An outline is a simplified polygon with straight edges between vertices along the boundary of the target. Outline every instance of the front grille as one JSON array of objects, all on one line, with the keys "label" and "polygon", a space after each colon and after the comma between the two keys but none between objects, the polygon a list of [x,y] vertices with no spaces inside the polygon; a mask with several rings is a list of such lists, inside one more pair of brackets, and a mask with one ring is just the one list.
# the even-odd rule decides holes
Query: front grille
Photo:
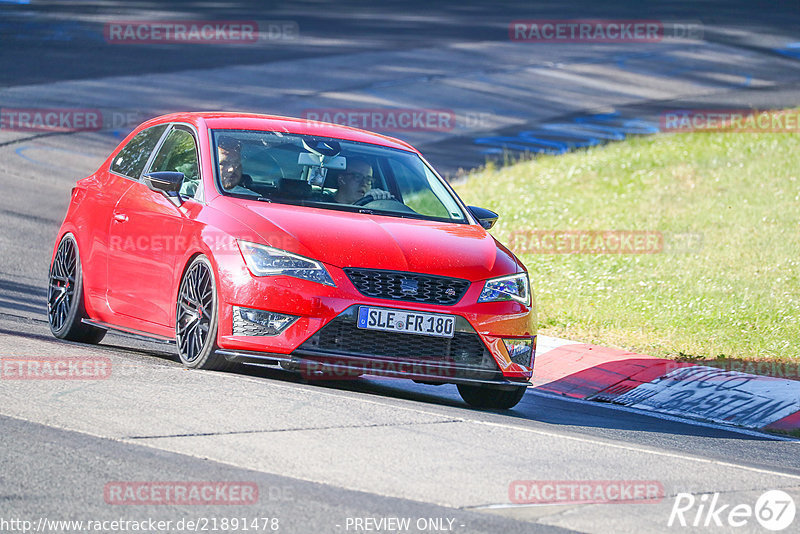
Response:
[{"label": "front grille", "polygon": [[442,305],[454,305],[463,297],[470,284],[468,280],[406,272],[352,268],[344,268],[345,272],[358,291],[365,296],[376,298]]},{"label": "front grille", "polygon": [[478,335],[463,318],[457,318],[456,331],[451,339],[413,334],[360,329],[356,326],[355,307],[334,319],[299,347],[300,351],[306,350],[316,352],[322,351],[343,355],[449,364],[498,371],[498,366]]}]

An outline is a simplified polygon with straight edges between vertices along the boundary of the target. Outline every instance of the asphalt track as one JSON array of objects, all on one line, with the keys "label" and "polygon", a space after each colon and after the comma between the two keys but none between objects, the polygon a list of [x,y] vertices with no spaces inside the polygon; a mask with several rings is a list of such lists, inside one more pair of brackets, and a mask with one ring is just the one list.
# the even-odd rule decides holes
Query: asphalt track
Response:
[{"label": "asphalt track", "polygon": [[[676,493],[719,494],[722,503],[753,505],[763,492],[781,488],[800,503],[798,442],[529,393],[516,409],[503,413],[468,410],[451,386],[432,387],[379,379],[333,384],[308,384],[284,372],[251,368],[228,374],[183,370],[169,348],[111,335],[97,348],[52,339],[44,318],[45,281],[52,245],[74,181],[92,172],[129,126],[66,134],[0,131],[0,356],[97,356],[110,358],[112,373],[105,381],[0,381],[0,520],[74,520],[279,517],[282,532],[348,532],[354,518],[452,518],[452,532],[533,532],[563,529],[585,532],[727,531],[726,527],[667,527]],[[473,139],[513,135],[537,125],[612,109],[650,119],[665,107],[754,107],[798,105],[800,63],[776,51],[797,40],[798,3],[715,2],[648,6],[647,13],[629,2],[591,3],[440,3],[323,4],[315,2],[270,4],[241,2],[224,9],[207,2],[0,5],[0,107],[95,107],[142,116],[156,112],[200,108],[253,109],[293,115],[309,107],[398,105],[453,108],[460,117],[485,117],[450,132],[408,132],[405,136],[444,167],[468,166],[482,156]],[[507,42],[509,20],[580,17],[703,21],[703,40],[671,43],[645,51],[617,45],[534,47]],[[253,47],[207,46],[111,46],[101,40],[102,23],[118,19],[243,19],[296,21],[301,36],[292,42],[266,42]],[[107,504],[102,489],[112,481],[189,481],[249,481],[259,486],[259,503],[247,506],[122,506]],[[508,489],[515,480],[658,480],[666,494],[661,503],[513,505]],[[764,531],[753,518],[740,532]],[[678,58],[691,69],[664,69]]]}]

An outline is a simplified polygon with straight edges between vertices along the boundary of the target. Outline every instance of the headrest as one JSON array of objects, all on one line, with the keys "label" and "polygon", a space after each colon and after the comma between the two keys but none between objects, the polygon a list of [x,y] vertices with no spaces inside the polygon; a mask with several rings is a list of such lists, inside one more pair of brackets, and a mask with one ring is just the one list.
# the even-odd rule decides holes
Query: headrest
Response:
[{"label": "headrest", "polygon": [[302,180],[290,179],[282,178],[279,183],[278,190],[279,195],[287,198],[300,199],[304,198],[311,193],[311,185]]},{"label": "headrest", "polygon": [[332,169],[328,169],[324,185],[325,188],[330,188],[339,189],[338,178],[342,171]]}]

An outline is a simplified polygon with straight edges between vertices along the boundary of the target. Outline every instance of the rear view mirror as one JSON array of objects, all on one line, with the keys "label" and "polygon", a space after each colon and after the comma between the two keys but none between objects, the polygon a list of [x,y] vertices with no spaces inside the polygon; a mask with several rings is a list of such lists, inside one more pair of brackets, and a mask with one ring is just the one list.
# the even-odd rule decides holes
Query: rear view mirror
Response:
[{"label": "rear view mirror", "polygon": [[346,158],[342,156],[329,156],[319,153],[300,152],[298,156],[298,165],[304,166],[310,168],[306,179],[310,185],[322,186],[325,182],[328,169],[341,170],[346,170]]},{"label": "rear view mirror", "polygon": [[305,152],[301,152],[298,156],[298,165],[305,166],[312,166],[337,170],[346,170],[346,158],[342,156],[326,156]]},{"label": "rear view mirror", "polygon": [[147,187],[153,191],[161,193],[177,206],[180,206],[182,202],[179,192],[185,178],[184,174],[180,172],[162,171],[164,172],[154,172],[144,175],[143,181]]}]

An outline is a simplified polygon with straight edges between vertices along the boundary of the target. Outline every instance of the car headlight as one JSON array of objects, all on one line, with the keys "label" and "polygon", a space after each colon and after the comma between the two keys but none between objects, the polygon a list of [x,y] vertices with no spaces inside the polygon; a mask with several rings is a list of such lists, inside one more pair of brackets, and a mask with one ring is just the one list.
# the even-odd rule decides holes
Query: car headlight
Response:
[{"label": "car headlight", "polygon": [[527,273],[518,273],[518,274],[491,279],[486,281],[483,289],[479,297],[478,302],[489,302],[514,300],[526,304],[529,302],[529,282]]},{"label": "car headlight", "polygon": [[238,240],[238,244],[248,268],[254,276],[273,276],[280,275],[293,277],[311,281],[335,287],[335,283],[323,265],[317,261],[285,251],[264,245]]}]

